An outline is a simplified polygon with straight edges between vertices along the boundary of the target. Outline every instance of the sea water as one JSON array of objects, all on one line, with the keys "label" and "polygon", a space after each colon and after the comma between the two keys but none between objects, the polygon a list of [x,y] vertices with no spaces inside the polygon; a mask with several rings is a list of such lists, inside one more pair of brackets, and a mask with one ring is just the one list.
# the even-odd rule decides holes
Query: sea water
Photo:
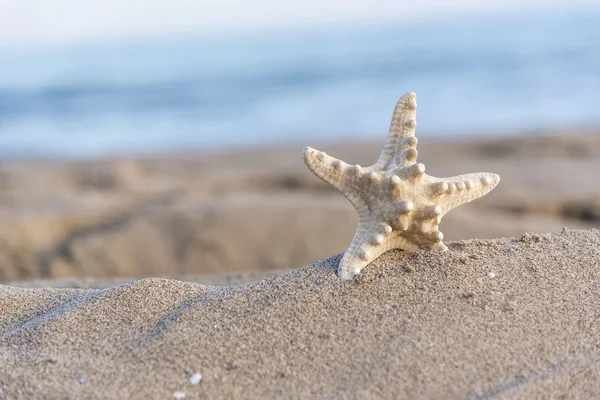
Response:
[{"label": "sea water", "polygon": [[535,12],[414,21],[401,19],[361,26],[257,34],[210,36],[191,38],[153,38],[70,46],[0,47],[0,158],[47,156],[78,157],[188,150],[216,150],[228,147],[304,145],[343,140],[375,140],[383,142],[395,102],[406,91],[418,93],[418,132],[420,137],[460,137],[521,132],[568,130],[597,126],[600,122],[600,12]]}]

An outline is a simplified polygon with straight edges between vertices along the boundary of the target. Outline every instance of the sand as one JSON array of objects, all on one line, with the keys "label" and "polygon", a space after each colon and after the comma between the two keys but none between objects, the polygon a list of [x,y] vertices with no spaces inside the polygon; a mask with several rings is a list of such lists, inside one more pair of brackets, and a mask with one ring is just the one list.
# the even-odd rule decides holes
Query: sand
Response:
[{"label": "sand", "polygon": [[[341,281],[334,273],[340,254],[295,270],[249,284],[217,287],[166,279],[145,279],[105,289],[31,289],[0,286],[0,399],[87,398],[169,399],[178,391],[193,399],[261,398],[350,399],[385,398],[389,399],[600,398],[600,230],[538,235],[528,234],[518,239],[474,240],[449,243],[449,253],[392,251],[383,255],[354,282]],[[202,380],[194,386],[187,379],[200,372]]]}]

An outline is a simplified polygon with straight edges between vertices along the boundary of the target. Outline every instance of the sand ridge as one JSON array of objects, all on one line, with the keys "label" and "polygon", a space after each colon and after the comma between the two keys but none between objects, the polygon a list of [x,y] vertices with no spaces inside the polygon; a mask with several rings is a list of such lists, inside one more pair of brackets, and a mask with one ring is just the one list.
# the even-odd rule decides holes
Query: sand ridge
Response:
[{"label": "sand ridge", "polygon": [[[25,289],[0,285],[0,398],[172,398],[174,391],[186,392],[186,399],[253,398],[413,398],[489,399],[504,398],[598,398],[600,392],[600,230],[539,235],[529,234],[518,239],[474,240],[449,243],[450,252],[385,253],[352,282],[343,282],[335,273],[340,254],[302,268],[253,283],[221,287],[164,279],[145,279],[104,289]],[[187,379],[197,371],[203,375],[200,383],[192,386]]]}]

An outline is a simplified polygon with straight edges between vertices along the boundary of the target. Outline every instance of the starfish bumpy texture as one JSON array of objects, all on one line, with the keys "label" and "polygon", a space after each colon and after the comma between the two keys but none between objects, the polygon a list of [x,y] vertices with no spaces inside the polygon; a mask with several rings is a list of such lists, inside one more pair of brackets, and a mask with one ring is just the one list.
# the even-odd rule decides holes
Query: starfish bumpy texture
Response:
[{"label": "starfish bumpy texture", "polygon": [[350,165],[323,152],[308,147],[303,150],[302,156],[309,170],[342,193],[354,206],[358,215],[358,228],[338,267],[338,276],[343,279],[351,279],[370,263],[386,251],[397,248],[407,251],[432,250],[444,251],[448,250],[442,241],[443,235],[438,228],[441,219],[449,210],[487,194],[499,183],[499,176],[491,173],[475,173],[446,178],[438,178],[425,174],[425,166],[417,161],[417,139],[415,135],[416,97],[415,93],[408,93],[399,100],[394,111],[387,142],[377,162],[371,166]]}]

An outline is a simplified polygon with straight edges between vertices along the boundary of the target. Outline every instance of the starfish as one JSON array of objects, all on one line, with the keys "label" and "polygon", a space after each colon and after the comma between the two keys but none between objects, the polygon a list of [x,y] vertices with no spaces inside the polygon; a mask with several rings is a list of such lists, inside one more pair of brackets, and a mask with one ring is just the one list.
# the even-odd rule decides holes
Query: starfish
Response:
[{"label": "starfish", "polygon": [[387,251],[396,248],[411,252],[423,250],[448,251],[443,241],[443,234],[439,230],[440,219],[451,209],[481,197],[491,191],[500,181],[499,175],[489,173],[476,173],[444,178],[438,178],[425,174],[425,166],[417,161],[417,140],[415,136],[417,103],[415,93],[407,93],[398,101],[393,114],[387,142],[377,162],[369,167],[349,164],[309,147],[304,148],[302,156],[309,169],[317,176],[343,194],[353,205],[358,215],[358,227],[352,241],[341,260],[338,269],[338,276],[343,279],[352,279],[374,260]]}]

